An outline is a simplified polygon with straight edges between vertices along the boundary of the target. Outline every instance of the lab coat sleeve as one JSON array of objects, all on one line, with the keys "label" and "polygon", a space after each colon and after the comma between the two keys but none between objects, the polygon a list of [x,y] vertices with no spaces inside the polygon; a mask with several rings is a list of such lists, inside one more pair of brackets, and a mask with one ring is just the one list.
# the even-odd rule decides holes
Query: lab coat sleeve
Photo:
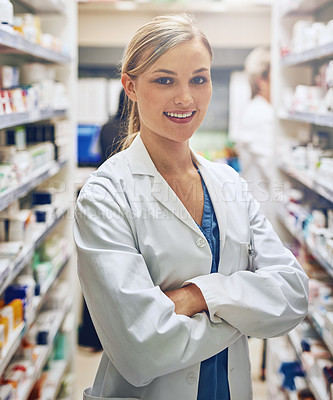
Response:
[{"label": "lab coat sleeve", "polygon": [[190,280],[186,283],[192,282],[200,288],[207,304],[211,320],[217,323],[223,320],[226,321],[246,335],[261,338],[273,337],[285,334],[295,327],[305,317],[308,307],[308,278],[298,262],[289,250],[284,247],[271,225],[260,210],[259,203],[247,192],[247,204],[250,226],[253,230],[256,253],[255,258],[256,272],[249,272],[244,265],[242,270],[235,272],[229,276],[218,273],[205,276],[200,276]]},{"label": "lab coat sleeve", "polygon": [[149,383],[155,378],[195,364],[215,354],[234,343],[242,334],[228,323],[214,324],[204,312],[191,318],[175,313],[174,304],[152,280],[143,257],[137,249],[129,208],[126,204],[126,198],[122,194],[115,196],[109,182],[105,183],[100,179],[93,184],[89,184],[82,190],[76,206],[74,232],[78,255],[78,273],[84,296],[97,332],[106,353],[120,373],[127,381],[136,386],[142,386]]}]

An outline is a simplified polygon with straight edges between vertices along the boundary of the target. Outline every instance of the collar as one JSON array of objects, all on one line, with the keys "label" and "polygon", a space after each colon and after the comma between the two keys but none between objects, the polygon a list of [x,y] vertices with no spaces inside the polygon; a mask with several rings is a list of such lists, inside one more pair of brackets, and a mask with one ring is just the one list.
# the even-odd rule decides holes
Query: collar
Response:
[{"label": "collar", "polygon": [[[160,175],[153,162],[143,142],[139,133],[135,138],[132,143],[127,150],[128,156],[128,162],[130,170],[133,175],[137,175],[160,176]],[[191,155],[194,162],[199,167],[201,164],[200,158],[196,155],[194,150],[190,146]]]}]

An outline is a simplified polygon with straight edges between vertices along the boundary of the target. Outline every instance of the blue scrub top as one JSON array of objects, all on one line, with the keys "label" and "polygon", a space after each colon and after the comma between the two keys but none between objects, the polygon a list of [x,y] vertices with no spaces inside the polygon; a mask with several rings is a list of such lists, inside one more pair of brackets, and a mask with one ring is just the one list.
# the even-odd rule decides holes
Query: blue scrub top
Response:
[{"label": "blue scrub top", "polygon": [[[230,396],[228,380],[228,349],[226,349],[216,355],[206,360],[201,363],[198,393],[197,400],[230,400]],[[218,272],[218,268],[220,255],[220,240],[219,229],[214,209],[206,186],[198,169],[201,178],[204,194],[204,208],[203,212],[202,225],[198,225],[209,244],[212,254],[212,260],[211,273],[215,273]]]}]

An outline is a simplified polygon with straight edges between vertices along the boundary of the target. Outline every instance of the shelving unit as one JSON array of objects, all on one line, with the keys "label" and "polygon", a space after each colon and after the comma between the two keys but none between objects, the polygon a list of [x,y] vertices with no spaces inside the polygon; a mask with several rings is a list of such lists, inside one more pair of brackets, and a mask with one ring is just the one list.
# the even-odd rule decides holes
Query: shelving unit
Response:
[{"label": "shelving unit", "polygon": [[[273,5],[272,20],[273,27],[272,44],[272,70],[271,68],[273,103],[274,107],[277,111],[275,135],[276,139],[275,145],[276,155],[275,159],[280,161],[276,166],[276,177],[284,181],[290,182],[292,186],[305,191],[314,199],[321,197],[327,204],[332,203],[333,209],[333,186],[330,180],[320,175],[320,170],[298,168],[294,158],[286,153],[287,143],[295,145],[297,141],[302,144],[310,140],[312,134],[319,131],[328,134],[330,148],[333,144],[333,113],[315,113],[295,111],[286,109],[284,94],[286,89],[293,89],[298,85],[315,86],[315,78],[320,66],[333,59],[333,37],[331,42],[302,52],[295,53],[291,51],[285,56],[287,39],[291,42],[292,30],[295,23],[301,20],[327,22],[333,17],[333,3],[329,0],[279,0]],[[296,239],[301,246],[306,249],[331,278],[333,276],[333,265],[313,242],[310,235],[303,232],[300,223],[296,224],[288,210],[278,204],[275,211],[281,227],[282,239],[290,242],[290,237]],[[310,308],[308,320],[332,355],[333,355],[333,339],[323,327],[322,318]],[[329,396],[322,382],[313,375],[309,374],[306,378],[309,387],[317,400],[328,400]],[[302,351],[299,338],[290,333],[288,337],[300,359],[302,362]],[[283,149],[284,153],[279,153],[279,145]]]},{"label": "shelving unit", "polygon": [[17,0],[35,13],[42,14],[46,13],[48,14],[52,13],[63,14],[64,12],[64,1],[60,0]]},{"label": "shelving unit", "polygon": [[[33,388],[35,383],[41,376],[43,369],[51,354],[53,346],[51,345],[45,345],[41,346],[38,346],[37,351],[38,356],[36,361],[34,365],[34,370],[32,375],[30,379],[25,382],[19,389],[19,398],[23,400],[27,400],[31,391]],[[70,303],[65,304],[63,309],[58,311],[54,313],[54,320],[53,329],[50,335],[49,343],[53,342],[57,333],[61,327],[64,320],[71,307]]]},{"label": "shelving unit", "polygon": [[46,109],[44,110],[39,110],[35,112],[31,113],[26,112],[22,113],[16,113],[5,115],[0,115],[0,129],[4,129],[20,125],[23,125],[42,121],[47,120],[53,119],[55,118],[66,117],[67,111],[65,110],[58,110]]},{"label": "shelving unit", "polygon": [[15,329],[15,331],[13,335],[7,344],[4,348],[3,353],[4,351],[4,355],[0,360],[0,375],[2,375],[13,356],[17,350],[21,342],[21,336],[23,332],[25,326],[23,322]]},{"label": "shelving unit", "polygon": [[326,259],[324,255],[319,252],[316,248],[310,241],[305,239],[302,232],[295,229],[288,221],[288,214],[283,210],[278,211],[278,217],[281,223],[290,234],[301,244],[306,247],[315,260],[324,268],[329,275],[333,277],[333,265]]},{"label": "shelving unit", "polygon": [[35,251],[42,243],[54,230],[59,223],[65,216],[68,210],[69,209],[64,209],[59,211],[56,219],[51,223],[38,228],[38,230],[32,234],[31,241],[22,247],[22,248],[18,254],[13,260],[12,264],[10,265],[7,277],[5,277],[1,284],[0,289],[0,296],[6,288],[15,278],[23,269],[32,258]]},{"label": "shelving unit", "polygon": [[333,185],[326,181],[322,181],[318,175],[313,175],[306,171],[297,169],[293,167],[286,164],[280,164],[279,169],[290,177],[296,180],[303,185],[307,187],[318,194],[326,199],[331,202],[333,202]]},{"label": "shelving unit", "polygon": [[[109,2],[97,1],[79,1],[80,10],[87,11],[101,12],[108,11],[136,12],[149,13],[169,12],[172,13],[186,12],[193,13],[221,13],[239,11],[239,5],[230,3],[226,4],[222,1],[205,1],[207,0],[198,1],[163,3],[164,2],[157,3],[151,2],[138,2],[127,0]],[[262,6],[251,3],[242,5],[242,9],[248,12],[253,12],[255,13],[262,12],[266,13],[268,11]]]},{"label": "shelving unit", "polygon": [[328,127],[333,127],[333,115],[327,115],[315,114],[302,112],[298,112],[294,111],[296,112],[280,112],[278,117],[282,120],[288,120],[297,122],[301,122],[305,123],[312,124],[319,126]]},{"label": "shelving unit", "polygon": [[277,12],[280,17],[286,17],[290,15],[296,15],[298,16],[304,14],[314,13],[326,5],[329,4],[330,0],[290,0],[292,1],[286,0],[282,0],[284,1],[280,1],[279,9]]},{"label": "shelving unit", "polygon": [[62,381],[62,379],[65,374],[69,364],[69,362],[65,360],[54,360],[51,365],[51,370],[53,374],[52,379],[52,381],[50,378],[46,378],[46,385],[49,384],[53,386],[53,395],[50,395],[49,399],[51,400],[55,400],[60,389]]},{"label": "shelving unit", "polygon": [[14,201],[26,195],[30,191],[37,187],[40,184],[50,178],[56,175],[68,164],[68,160],[64,160],[59,162],[55,161],[50,162],[45,166],[36,171],[30,176],[23,180],[18,186],[6,189],[0,196],[0,212],[6,208]]},{"label": "shelving unit", "polygon": [[[42,31],[49,33],[61,39],[65,45],[63,52],[57,52],[31,42],[13,31],[7,30],[0,30],[0,63],[8,65],[20,66],[27,62],[38,62],[55,65],[57,73],[57,79],[65,85],[69,95],[69,109],[53,109],[49,108],[29,112],[0,115],[0,129],[14,128],[18,126],[52,120],[56,122],[60,120],[66,121],[68,132],[68,151],[65,156],[44,165],[22,180],[16,186],[7,188],[0,193],[0,211],[4,210],[15,201],[24,197],[40,185],[48,182],[52,187],[61,186],[64,196],[64,202],[55,211],[53,219],[46,223],[36,223],[33,227],[28,241],[21,244],[9,259],[9,266],[1,276],[0,297],[5,290],[14,280],[31,262],[35,252],[48,237],[55,232],[65,238],[68,243],[72,243],[72,224],[74,187],[75,143],[76,122],[74,117],[76,94],[77,59],[77,39],[76,35],[77,21],[77,0],[13,0],[14,12],[32,12],[41,16]],[[38,319],[50,291],[56,285],[59,280],[68,282],[72,288],[75,283],[74,261],[70,250],[68,254],[63,254],[63,258],[59,257],[56,268],[40,288],[40,295],[34,298],[34,313],[29,315],[29,320],[21,323],[4,348],[0,360],[0,377],[5,371],[20,346],[22,339]],[[73,300],[69,295],[68,300],[58,309],[54,310],[54,324],[48,338],[48,345],[38,346],[38,358],[34,365],[34,370],[31,376],[20,386],[17,398],[28,399],[31,391],[42,372],[51,354],[55,337],[67,316],[72,312]],[[56,398],[65,372],[74,369],[72,359],[54,361],[56,385],[52,399]]]},{"label": "shelving unit", "polygon": [[282,67],[292,66],[296,66],[305,63],[310,63],[319,59],[327,59],[333,57],[333,40],[332,43],[328,43],[319,47],[312,49],[299,53],[292,54],[292,53],[282,57],[281,62]]},{"label": "shelving unit", "polygon": [[0,30],[0,52],[3,54],[13,54],[17,53],[31,56],[35,58],[44,62],[58,63],[65,64],[70,62],[70,56],[66,54],[59,53],[36,44],[29,41],[20,35],[2,30]]},{"label": "shelving unit", "polygon": [[[314,395],[317,400],[329,400],[329,396],[324,387],[322,380],[316,376],[312,376],[306,378],[308,386]],[[300,339],[295,331],[291,331],[287,336],[298,358],[302,362],[304,362],[302,348],[300,343]],[[309,320],[309,322],[315,329],[314,321]],[[317,335],[323,339],[321,334]],[[305,373],[308,371],[305,369]]]}]

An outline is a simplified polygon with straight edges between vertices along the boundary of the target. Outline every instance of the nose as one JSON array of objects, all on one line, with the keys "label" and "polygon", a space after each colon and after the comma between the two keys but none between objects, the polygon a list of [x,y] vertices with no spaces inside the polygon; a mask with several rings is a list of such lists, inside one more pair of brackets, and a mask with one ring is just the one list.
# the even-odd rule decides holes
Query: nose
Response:
[{"label": "nose", "polygon": [[190,87],[188,85],[184,85],[180,87],[179,87],[174,99],[174,103],[177,105],[188,106],[192,104],[193,100],[193,98]]}]

